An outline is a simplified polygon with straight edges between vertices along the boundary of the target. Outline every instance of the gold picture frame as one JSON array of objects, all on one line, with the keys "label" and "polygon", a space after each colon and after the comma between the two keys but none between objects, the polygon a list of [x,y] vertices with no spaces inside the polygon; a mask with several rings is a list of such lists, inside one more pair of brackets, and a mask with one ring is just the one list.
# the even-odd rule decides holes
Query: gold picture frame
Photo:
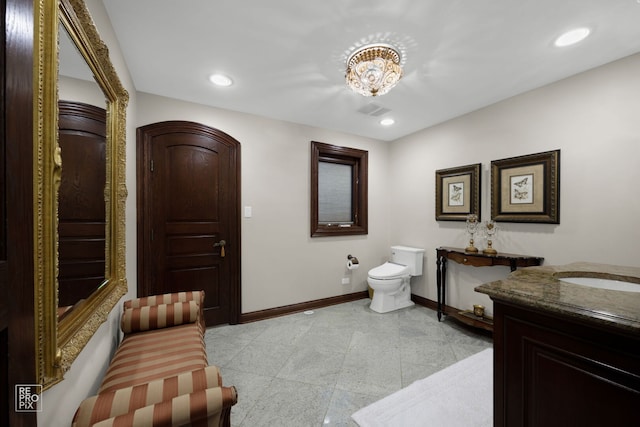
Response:
[{"label": "gold picture frame", "polygon": [[450,221],[466,221],[467,215],[475,213],[480,221],[481,211],[480,187],[481,183],[481,163],[439,170],[436,171],[436,212],[435,216],[437,221],[445,220]]},{"label": "gold picture frame", "polygon": [[560,149],[551,151],[491,161],[491,218],[495,221],[506,222],[545,223],[560,224],[559,210],[560,194]]},{"label": "gold picture frame", "polygon": [[[120,299],[127,292],[125,239],[126,177],[126,112],[129,96],[110,60],[108,48],[101,39],[83,0],[38,0],[33,4],[36,18],[35,35],[34,73],[37,77],[33,103],[38,106],[35,116],[37,132],[34,136],[34,223],[35,244],[34,255],[34,283],[36,375],[35,381],[46,390],[64,379],[64,375]],[[62,26],[66,31],[91,71],[96,82],[105,96],[107,117],[105,205],[106,209],[105,264],[105,279],[98,289],[62,318],[58,320],[58,197],[63,165],[58,137],[58,113],[59,31]]]}]

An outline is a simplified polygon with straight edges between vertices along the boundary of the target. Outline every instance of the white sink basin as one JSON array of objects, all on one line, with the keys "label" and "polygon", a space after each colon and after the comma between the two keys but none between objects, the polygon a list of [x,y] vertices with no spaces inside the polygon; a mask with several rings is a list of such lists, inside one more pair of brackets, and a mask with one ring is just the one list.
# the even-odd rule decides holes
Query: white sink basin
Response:
[{"label": "white sink basin", "polygon": [[599,278],[585,277],[565,277],[559,279],[562,281],[574,284],[596,288],[611,290],[633,292],[640,292],[640,284],[616,280]]}]

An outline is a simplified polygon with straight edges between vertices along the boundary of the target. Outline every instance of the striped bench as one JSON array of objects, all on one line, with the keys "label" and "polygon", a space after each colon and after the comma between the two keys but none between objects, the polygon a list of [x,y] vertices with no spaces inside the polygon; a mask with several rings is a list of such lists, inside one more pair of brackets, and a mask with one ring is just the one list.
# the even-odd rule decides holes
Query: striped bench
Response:
[{"label": "striped bench", "polygon": [[204,337],[204,326],[202,308],[204,291],[177,293],[140,298],[125,302],[121,323],[124,337],[109,366],[96,395],[85,399],[77,410],[73,420],[73,427],[94,426],[175,426],[191,425],[198,426],[230,426],[230,409],[237,401],[236,388],[223,386],[219,368],[208,365]]}]

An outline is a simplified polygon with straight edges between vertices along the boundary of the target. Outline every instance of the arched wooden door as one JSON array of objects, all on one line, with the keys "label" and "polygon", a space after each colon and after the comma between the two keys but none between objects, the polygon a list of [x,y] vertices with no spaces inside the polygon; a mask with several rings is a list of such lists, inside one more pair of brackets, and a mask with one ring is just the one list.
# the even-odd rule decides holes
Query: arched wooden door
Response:
[{"label": "arched wooden door", "polygon": [[171,292],[201,289],[205,291],[205,316],[207,325],[238,323],[240,315],[240,204],[240,144],[234,138],[216,129],[196,123],[183,121],[167,121],[144,126],[137,129],[138,261],[138,296],[144,296]]},{"label": "arched wooden door", "polygon": [[89,297],[105,281],[105,243],[106,217],[104,196],[106,180],[106,109],[71,101],[59,101],[59,141],[63,166],[59,194],[58,230],[59,240],[58,307],[69,307],[80,301]]}]

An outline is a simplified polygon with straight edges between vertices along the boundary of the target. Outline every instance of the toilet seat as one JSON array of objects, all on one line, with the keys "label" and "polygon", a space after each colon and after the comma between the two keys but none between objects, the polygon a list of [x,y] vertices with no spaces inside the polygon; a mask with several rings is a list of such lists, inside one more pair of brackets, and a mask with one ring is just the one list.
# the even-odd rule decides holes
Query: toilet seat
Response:
[{"label": "toilet seat", "polygon": [[382,280],[386,280],[395,279],[401,277],[408,276],[410,270],[409,266],[398,264],[391,262],[386,262],[379,266],[372,269],[368,272],[368,277],[374,279]]}]

